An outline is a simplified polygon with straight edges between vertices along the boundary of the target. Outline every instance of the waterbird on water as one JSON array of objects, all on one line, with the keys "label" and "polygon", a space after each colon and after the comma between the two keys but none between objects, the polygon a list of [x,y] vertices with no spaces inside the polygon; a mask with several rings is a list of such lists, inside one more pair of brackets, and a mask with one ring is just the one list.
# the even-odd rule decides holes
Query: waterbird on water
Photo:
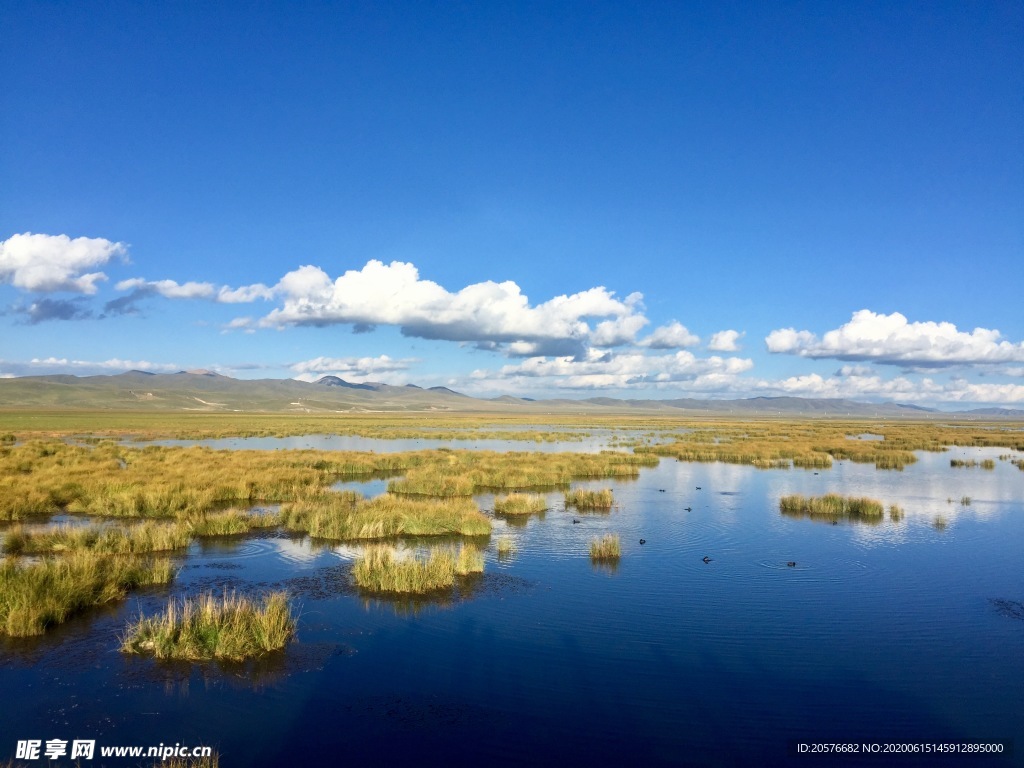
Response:
[{"label": "waterbird on water", "polygon": [[706,556],[702,559],[705,564],[709,563],[713,560],[707,556]]},{"label": "waterbird on water", "polygon": [[572,524],[579,524],[580,522],[579,520],[574,518],[572,521]]},{"label": "waterbird on water", "polygon": [[646,542],[646,540],[642,538],[638,541],[640,545],[644,545]]},{"label": "waterbird on water", "polygon": [[696,486],[696,490],[701,490],[701,487],[700,486]]},{"label": "waterbird on water", "polygon": [[787,564],[788,567],[795,567],[796,565],[796,561],[788,561]]},{"label": "waterbird on water", "polygon": [[683,509],[685,510],[683,511],[691,512],[692,510],[692,508],[691,507],[687,507]]}]

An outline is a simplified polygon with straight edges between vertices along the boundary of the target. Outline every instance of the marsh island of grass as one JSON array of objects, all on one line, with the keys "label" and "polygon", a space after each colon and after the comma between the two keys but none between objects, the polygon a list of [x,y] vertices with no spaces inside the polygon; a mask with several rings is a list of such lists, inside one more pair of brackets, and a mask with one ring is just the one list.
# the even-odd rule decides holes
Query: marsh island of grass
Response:
[{"label": "marsh island of grass", "polygon": [[285,592],[273,592],[257,600],[227,592],[218,598],[210,592],[195,598],[171,599],[162,615],[142,617],[128,629],[121,650],[127,653],[149,654],[161,659],[202,660],[220,659],[238,661],[256,657],[284,648],[294,633],[297,624]]},{"label": "marsh island of grass", "polygon": [[592,561],[609,561],[618,560],[621,556],[621,551],[620,538],[618,534],[607,534],[599,538],[593,538],[590,544],[590,556]]},{"label": "marsh island of grass", "polygon": [[611,489],[604,489],[595,491],[576,489],[565,494],[564,500],[566,508],[573,507],[581,511],[610,511],[614,504],[614,496]]},{"label": "marsh island of grass", "polygon": [[883,519],[884,507],[881,502],[867,497],[846,497],[832,493],[819,497],[807,497],[798,494],[781,497],[779,504],[782,514],[799,517],[830,520],[846,519],[873,522],[879,522]]},{"label": "marsh island of grass", "polygon": [[484,568],[483,555],[473,547],[463,546],[456,552],[449,548],[439,547],[432,550],[426,558],[402,557],[393,546],[369,546],[353,567],[353,579],[358,586],[370,592],[413,594],[423,594],[452,587],[458,577],[482,572]]},{"label": "marsh island of grass", "polygon": [[169,583],[176,571],[167,560],[142,560],[130,557],[112,557],[88,551],[76,551],[62,557],[48,557],[38,562],[25,564],[14,558],[6,557],[0,565],[0,633],[12,636],[29,636],[43,634],[48,626],[62,623],[77,612],[124,597],[129,590],[142,586]]},{"label": "marsh island of grass", "polygon": [[503,515],[524,515],[537,514],[543,512],[547,509],[546,497],[542,495],[517,493],[513,493],[503,497],[496,498],[494,502],[494,512]]}]

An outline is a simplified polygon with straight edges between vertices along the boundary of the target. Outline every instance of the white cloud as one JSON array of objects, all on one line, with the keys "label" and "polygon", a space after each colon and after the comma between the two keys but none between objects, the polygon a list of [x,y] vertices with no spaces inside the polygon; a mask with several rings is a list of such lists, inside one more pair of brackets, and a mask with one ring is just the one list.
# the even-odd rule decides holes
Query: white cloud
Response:
[{"label": "white cloud", "polygon": [[173,372],[181,369],[175,363],[158,363],[150,361],[113,358],[102,361],[91,361],[52,357],[34,358],[27,362],[0,361],[0,366],[17,376],[24,376],[54,374],[63,374],[86,375],[116,373],[132,370],[140,370],[152,372]]},{"label": "white cloud", "polygon": [[260,283],[232,288],[225,286],[218,287],[211,283],[190,281],[182,283],[169,279],[150,281],[140,278],[131,278],[117,283],[115,287],[121,291],[134,291],[144,294],[156,294],[171,299],[208,299],[223,303],[246,303],[261,299],[270,299],[273,295],[273,290]]},{"label": "white cloud", "polygon": [[215,294],[216,290],[212,283],[204,282],[188,282],[181,284],[169,279],[154,281],[148,281],[142,278],[133,278],[121,281],[116,286],[117,290],[124,291],[134,290],[158,294],[166,298],[181,299],[212,298]]},{"label": "white cloud", "polygon": [[252,285],[242,286],[234,289],[224,286],[219,289],[217,295],[217,301],[221,303],[249,303],[259,299],[264,300],[269,300],[273,298],[273,290],[260,282]]},{"label": "white cloud", "polygon": [[306,380],[315,380],[321,376],[330,374],[342,377],[365,377],[406,371],[420,360],[415,358],[394,359],[385,354],[377,357],[351,357],[335,358],[322,356],[310,360],[298,362],[288,366],[297,374],[296,378]]},{"label": "white cloud", "polygon": [[654,349],[679,349],[700,344],[700,338],[692,333],[683,325],[677,321],[673,321],[667,325],[662,326],[654,330],[651,335],[637,343],[642,346]]},{"label": "white cloud", "polygon": [[750,359],[713,357],[698,358],[686,350],[664,355],[649,355],[639,352],[613,354],[590,350],[584,360],[567,357],[549,358],[535,357],[516,364],[505,365],[498,371],[476,370],[472,375],[478,389],[485,385],[498,388],[507,388],[510,383],[518,392],[533,389],[617,390],[638,389],[705,389],[713,380],[716,387],[753,367]]},{"label": "white cloud", "polygon": [[973,383],[961,378],[954,378],[947,382],[938,382],[931,378],[915,381],[905,377],[886,379],[876,376],[853,375],[840,378],[825,378],[817,374],[810,374],[774,381],[751,382],[746,385],[754,390],[812,398],[881,399],[902,402],[926,403],[933,402],[990,403],[995,404],[1024,402],[1024,385],[1009,383]]},{"label": "white cloud", "polygon": [[23,290],[43,292],[64,291],[92,294],[97,292],[97,282],[108,279],[103,272],[87,272],[86,270],[104,265],[115,257],[125,258],[127,251],[127,245],[100,238],[81,237],[72,239],[65,235],[52,235],[25,233],[14,235],[0,243],[0,281],[10,283]]},{"label": "white cloud", "polygon": [[735,330],[722,330],[712,335],[708,345],[708,350],[727,352],[735,352],[739,350],[738,340],[746,334]]},{"label": "white cloud", "polygon": [[284,276],[274,289],[276,294],[284,297],[283,306],[270,312],[260,323],[265,326],[350,324],[363,327],[382,324],[398,326],[405,336],[453,341],[511,343],[515,342],[542,343],[554,340],[575,342],[580,353],[593,334],[587,318],[607,318],[614,322],[600,329],[602,341],[622,343],[643,324],[641,294],[632,294],[622,301],[602,286],[557,298],[532,306],[514,281],[473,283],[453,293],[432,281],[421,279],[414,264],[395,261],[388,265],[372,259],[361,270],[349,270],[334,281],[320,268],[306,265]]},{"label": "white cloud", "polygon": [[959,331],[954,324],[946,322],[909,322],[900,312],[889,315],[877,314],[865,309],[854,313],[850,322],[837,329],[829,331],[820,339],[813,333],[789,328],[772,331],[766,338],[767,349],[773,353],[793,354],[809,358],[831,358],[843,360],[864,361],[915,368],[929,368],[960,365],[1024,362],[1024,343],[1018,344],[1000,340],[1000,331],[977,328],[970,333]]},{"label": "white cloud", "polygon": [[871,366],[865,365],[851,365],[847,364],[842,366],[836,371],[835,375],[844,377],[851,376],[871,376],[875,374],[874,370]]}]

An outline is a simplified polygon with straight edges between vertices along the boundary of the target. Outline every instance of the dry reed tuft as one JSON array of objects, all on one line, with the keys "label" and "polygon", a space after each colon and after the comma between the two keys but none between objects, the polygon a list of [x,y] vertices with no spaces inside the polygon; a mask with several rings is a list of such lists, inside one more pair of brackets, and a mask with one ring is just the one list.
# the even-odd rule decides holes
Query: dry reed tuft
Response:
[{"label": "dry reed tuft", "polygon": [[160,659],[204,660],[214,659],[241,660],[257,657],[284,647],[294,634],[296,623],[285,592],[272,592],[258,601],[226,592],[219,598],[208,592],[196,598],[170,599],[164,613],[151,617],[142,617],[127,629],[121,648],[126,653],[151,654]]}]

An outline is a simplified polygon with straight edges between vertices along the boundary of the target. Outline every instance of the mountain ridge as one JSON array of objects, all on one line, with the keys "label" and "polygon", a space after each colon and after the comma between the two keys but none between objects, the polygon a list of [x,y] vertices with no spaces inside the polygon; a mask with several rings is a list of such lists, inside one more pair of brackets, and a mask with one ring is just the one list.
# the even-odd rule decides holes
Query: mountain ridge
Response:
[{"label": "mountain ridge", "polygon": [[409,384],[398,386],[377,382],[350,382],[336,376],[324,376],[313,382],[290,379],[236,379],[203,369],[170,373],[154,373],[135,370],[117,374],[86,376],[58,374],[0,379],[0,409],[42,408],[100,410],[229,411],[279,412],[424,411],[576,412],[601,413],[646,411],[665,415],[720,416],[775,416],[877,418],[987,418],[1024,420],[1024,409],[994,407],[957,411],[942,411],[912,404],[863,402],[849,399],[766,396],[724,400],[692,398],[653,399],[604,397],[535,399],[506,395],[481,399],[440,386],[425,388]]}]

